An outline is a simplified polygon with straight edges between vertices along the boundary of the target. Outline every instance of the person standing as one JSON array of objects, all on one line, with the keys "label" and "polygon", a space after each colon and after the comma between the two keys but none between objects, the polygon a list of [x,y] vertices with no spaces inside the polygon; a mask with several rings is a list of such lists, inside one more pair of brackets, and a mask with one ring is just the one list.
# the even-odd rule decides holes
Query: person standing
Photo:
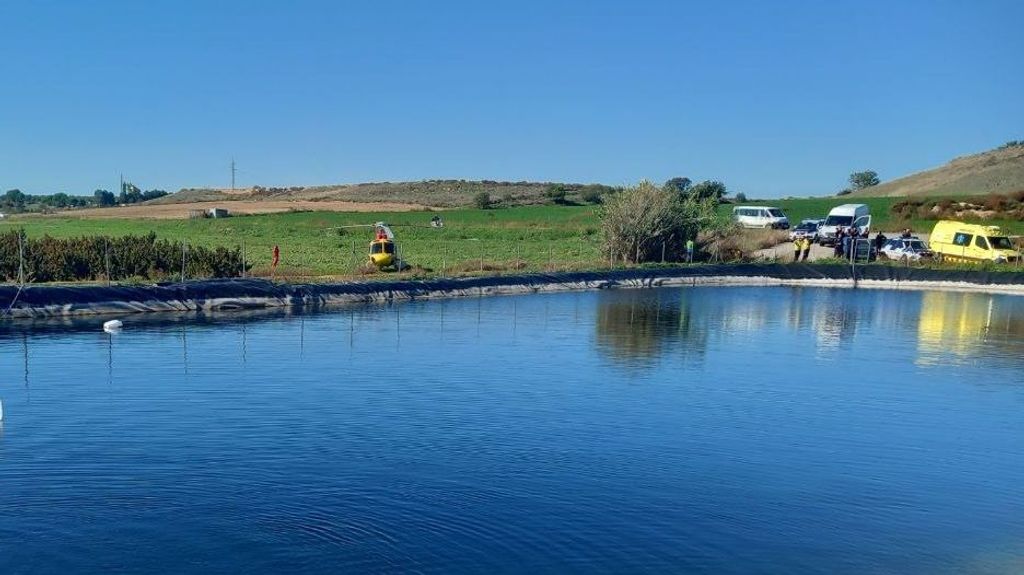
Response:
[{"label": "person standing", "polygon": [[687,263],[693,263],[694,249],[695,247],[693,239],[688,239],[685,244],[686,254],[686,259]]},{"label": "person standing", "polygon": [[803,238],[798,237],[794,239],[793,244],[794,242],[794,257],[793,262],[795,263],[800,261],[801,254],[803,242]]},{"label": "person standing", "polygon": [[838,227],[835,238],[834,253],[834,257],[838,258],[842,257],[843,253],[842,243],[843,245],[844,230]]},{"label": "person standing", "polygon": [[801,261],[807,262],[809,256],[812,244],[813,243],[809,237],[804,237],[803,240],[802,252],[802,256]]}]

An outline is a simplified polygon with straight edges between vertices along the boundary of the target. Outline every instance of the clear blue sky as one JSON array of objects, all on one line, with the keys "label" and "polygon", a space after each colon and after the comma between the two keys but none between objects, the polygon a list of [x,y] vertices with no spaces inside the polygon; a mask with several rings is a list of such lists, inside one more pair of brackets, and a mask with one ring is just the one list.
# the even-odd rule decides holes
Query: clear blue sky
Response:
[{"label": "clear blue sky", "polygon": [[228,185],[230,158],[238,160],[238,185],[290,185],[445,178],[631,183],[644,178],[659,182],[676,175],[725,181],[730,189],[758,197],[827,194],[842,188],[850,171],[874,168],[885,180],[1024,137],[1024,1],[677,2],[441,1],[221,1],[67,2],[0,0],[0,190],[17,187],[28,193],[89,193],[99,187],[115,190],[120,171],[145,189]]}]

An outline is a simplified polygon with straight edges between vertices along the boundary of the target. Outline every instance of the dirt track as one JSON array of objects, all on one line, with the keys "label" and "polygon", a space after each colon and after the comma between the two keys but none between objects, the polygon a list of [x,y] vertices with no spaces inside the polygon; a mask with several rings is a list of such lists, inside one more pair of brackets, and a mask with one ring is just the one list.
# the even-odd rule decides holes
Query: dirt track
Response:
[{"label": "dirt track", "polygon": [[277,200],[198,202],[192,203],[139,205],[105,208],[94,208],[57,212],[56,216],[65,217],[105,219],[131,218],[170,219],[188,219],[190,210],[197,209],[204,210],[216,207],[228,209],[232,214],[263,214],[296,211],[374,212],[393,212],[423,210],[423,206],[415,204],[372,202]]}]

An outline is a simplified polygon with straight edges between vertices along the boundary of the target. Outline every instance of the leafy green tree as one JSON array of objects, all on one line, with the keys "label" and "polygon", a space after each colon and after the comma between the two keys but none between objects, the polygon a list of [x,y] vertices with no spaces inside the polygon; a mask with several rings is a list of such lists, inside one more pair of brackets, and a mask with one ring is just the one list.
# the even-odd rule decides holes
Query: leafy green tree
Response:
[{"label": "leafy green tree", "polygon": [[56,208],[65,208],[72,204],[71,199],[68,194],[61,192],[45,197],[43,203]]},{"label": "leafy green tree", "polygon": [[683,193],[690,189],[692,182],[689,178],[683,177],[675,177],[665,181],[664,188],[674,191],[678,193]]},{"label": "leafy green tree", "polygon": [[6,192],[3,197],[2,202],[6,207],[17,209],[23,208],[27,198],[26,194],[25,194],[18,189],[11,189]]},{"label": "leafy green tree", "polygon": [[726,186],[720,181],[706,180],[693,185],[687,190],[687,194],[693,196],[698,199],[713,199],[719,202],[728,192]]},{"label": "leafy green tree", "polygon": [[851,173],[849,177],[849,182],[851,185],[853,190],[859,190],[878,185],[880,182],[878,175],[875,171],[869,170]]},{"label": "leafy green tree", "polygon": [[113,206],[116,202],[116,198],[113,193],[103,189],[98,189],[94,191],[94,203],[99,206]]},{"label": "leafy green tree", "polygon": [[746,202],[747,200],[747,196],[742,192],[738,192],[735,196],[735,200],[738,202]]}]

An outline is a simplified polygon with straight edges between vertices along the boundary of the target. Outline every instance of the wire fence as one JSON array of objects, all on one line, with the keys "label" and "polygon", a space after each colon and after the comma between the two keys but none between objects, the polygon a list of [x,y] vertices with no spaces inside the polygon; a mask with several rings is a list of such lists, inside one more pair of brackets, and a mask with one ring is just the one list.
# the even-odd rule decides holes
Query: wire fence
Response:
[{"label": "wire fence", "polygon": [[[821,261],[862,265],[876,261],[878,254],[870,239],[857,240],[852,250],[837,257],[823,257],[820,248],[815,256],[794,250],[791,243],[760,250],[755,254],[736,253],[706,245],[695,246],[692,253],[666,242],[645,247],[644,253],[655,255],[637,263],[635,254],[616,253],[604,249],[597,238],[582,236],[552,241],[462,238],[446,238],[398,243],[396,264],[382,271],[370,263],[367,242],[348,237],[339,244],[321,246],[293,258],[287,249],[278,251],[261,246],[256,250],[244,241],[230,248],[207,248],[188,241],[164,242],[150,260],[115,244],[118,239],[102,238],[98,254],[91,251],[89,260],[85,261],[72,254],[39,254],[28,248],[24,237],[19,234],[16,246],[0,257],[0,273],[4,282],[19,284],[81,281],[105,283],[137,283],[141,281],[185,281],[218,278],[240,278],[253,277],[292,281],[371,279],[375,277],[442,277],[623,269],[645,265],[680,265],[760,261],[776,263]],[[909,267],[938,265],[932,259],[907,257],[889,264]],[[1019,258],[1007,267],[1020,270],[1021,263]]]}]

